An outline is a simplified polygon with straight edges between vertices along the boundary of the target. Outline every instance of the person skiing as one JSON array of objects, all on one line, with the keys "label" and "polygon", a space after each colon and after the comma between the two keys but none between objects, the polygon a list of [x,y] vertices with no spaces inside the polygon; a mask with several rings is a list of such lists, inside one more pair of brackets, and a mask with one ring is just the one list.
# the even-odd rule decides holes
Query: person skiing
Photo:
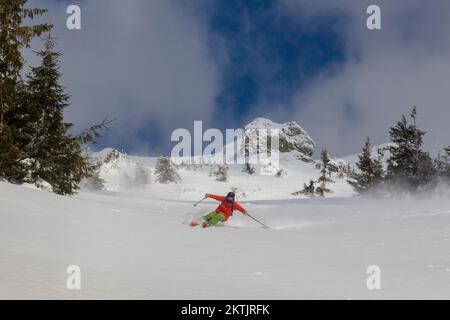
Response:
[{"label": "person skiing", "polygon": [[[203,217],[202,227],[207,228],[211,226],[215,226],[220,223],[228,221],[233,214],[235,210],[240,212],[245,215],[248,215],[248,212],[240,205],[235,201],[235,193],[229,192],[226,197],[217,195],[207,194],[205,195],[205,199],[211,198],[222,203],[216,208],[216,210],[207,215]],[[190,224],[193,226],[199,225],[194,221]]]}]

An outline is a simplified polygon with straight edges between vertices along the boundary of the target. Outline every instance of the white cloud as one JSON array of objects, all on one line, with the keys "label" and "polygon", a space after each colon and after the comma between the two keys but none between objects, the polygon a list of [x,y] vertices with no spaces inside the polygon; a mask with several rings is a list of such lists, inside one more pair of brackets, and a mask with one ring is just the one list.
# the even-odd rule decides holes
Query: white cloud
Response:
[{"label": "white cloud", "polygon": [[[414,105],[419,107],[421,125],[429,132],[426,139],[428,149],[434,151],[450,143],[448,120],[450,116],[450,31],[450,1],[438,0],[426,6],[422,0],[357,0],[280,0],[277,9],[301,21],[300,27],[314,27],[314,20],[319,16],[345,16],[346,21],[332,25],[345,40],[346,60],[345,64],[324,72],[310,81],[309,85],[296,93],[290,105],[266,106],[265,110],[272,109],[273,120],[296,120],[311,133],[315,140],[338,156],[358,151],[366,136],[372,137],[374,144],[388,141],[388,128]],[[160,126],[163,133],[158,146],[170,144],[170,132],[173,128],[190,126],[194,120],[203,120],[209,125],[220,83],[219,64],[224,65],[219,57],[211,58],[208,37],[217,36],[209,31],[204,17],[195,16],[178,1],[104,0],[80,1],[83,17],[83,30],[70,32],[65,25],[67,3],[44,0],[33,0],[32,4],[50,8],[49,18],[55,25],[55,35],[59,37],[59,47],[64,53],[63,62],[64,82],[72,96],[72,106],[67,109],[67,118],[81,129],[105,117],[120,119],[106,137],[108,143],[125,143],[136,151],[155,150],[155,146],[137,137],[138,132],[145,132],[149,126]],[[369,4],[379,4],[382,9],[382,31],[369,31],[366,27],[366,9]],[[254,109],[256,117],[264,104],[261,100]]]},{"label": "white cloud", "polygon": [[105,137],[108,142],[127,143],[132,151],[142,151],[142,145],[154,151],[155,145],[150,145],[136,136],[138,132],[149,132],[148,127],[157,125],[163,134],[159,143],[168,145],[170,141],[170,133],[173,128],[186,126],[194,120],[203,120],[208,122],[214,107],[214,100],[218,90],[218,73],[215,63],[209,54],[207,29],[200,19],[194,17],[178,3],[174,1],[133,1],[111,0],[77,1],[82,10],[82,31],[68,31],[65,26],[67,3],[44,0],[34,0],[29,4],[49,8],[50,12],[45,18],[55,24],[54,34],[58,37],[58,48],[63,51],[63,81],[71,95],[72,106],[67,109],[66,117],[80,129],[106,117],[119,119]]},{"label": "white cloud", "polygon": [[[420,114],[420,125],[427,130],[426,147],[435,153],[439,148],[450,144],[450,89],[450,3],[446,1],[436,1],[424,6],[423,1],[331,1],[281,0],[285,10],[299,19],[308,19],[313,22],[316,15],[341,13],[349,18],[346,27],[339,31],[346,41],[347,62],[342,66],[330,72],[324,72],[319,76],[304,90],[297,92],[293,104],[287,107],[295,110],[295,119],[304,126],[321,145],[329,148],[333,153],[340,155],[358,151],[366,136],[371,136],[374,143],[381,143],[389,139],[388,128],[414,105],[418,106]],[[365,10],[369,4],[379,4],[382,9],[382,31],[369,31],[365,26],[366,15]]]}]

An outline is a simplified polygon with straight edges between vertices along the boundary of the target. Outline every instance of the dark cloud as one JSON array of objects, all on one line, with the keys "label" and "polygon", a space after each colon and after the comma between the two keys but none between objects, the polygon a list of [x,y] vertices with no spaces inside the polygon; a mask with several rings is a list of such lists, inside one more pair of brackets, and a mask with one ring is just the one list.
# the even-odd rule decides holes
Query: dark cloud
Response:
[{"label": "dark cloud", "polygon": [[[284,0],[283,3],[290,14],[301,16],[308,12],[313,22],[315,14],[341,14],[349,17],[349,23],[341,31],[346,40],[347,52],[347,60],[344,65],[330,71],[326,71],[311,81],[308,89],[297,92],[294,103],[288,107],[297,109],[295,119],[306,127],[322,146],[326,146],[336,154],[341,155],[358,151],[366,136],[371,136],[376,144],[389,140],[388,129],[403,114],[407,114],[414,104],[419,108],[421,126],[427,130],[426,146],[434,153],[450,142],[450,132],[448,122],[450,118],[450,32],[450,2],[443,0],[434,1],[427,6],[420,0],[406,1],[319,1]],[[369,4],[379,4],[382,9],[382,31],[369,31],[366,27],[366,9]]]},{"label": "dark cloud", "polygon": [[[123,146],[130,152],[168,151],[163,148],[170,143],[170,133],[174,128],[183,127],[196,120],[209,121],[214,107],[214,100],[218,90],[218,78],[216,65],[209,52],[207,28],[200,19],[196,19],[189,10],[185,10],[175,1],[137,1],[107,0],[60,2],[45,0],[34,0],[29,4],[49,8],[50,12],[46,17],[55,24],[54,34],[58,37],[58,48],[64,52],[62,71],[64,75],[63,80],[72,97],[72,106],[67,109],[66,118],[76,124],[76,129],[81,129],[105,117],[118,119],[102,141],[100,145]],[[66,7],[70,4],[79,4],[82,10],[82,31],[69,31],[65,26],[66,16]]]}]

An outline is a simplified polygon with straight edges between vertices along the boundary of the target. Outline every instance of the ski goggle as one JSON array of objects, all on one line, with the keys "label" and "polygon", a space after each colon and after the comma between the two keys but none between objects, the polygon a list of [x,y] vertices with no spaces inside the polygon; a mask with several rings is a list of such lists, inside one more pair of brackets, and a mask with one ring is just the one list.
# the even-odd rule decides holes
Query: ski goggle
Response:
[{"label": "ski goggle", "polygon": [[231,202],[232,201],[234,200],[234,197],[230,196],[226,198],[228,199],[227,200]]}]

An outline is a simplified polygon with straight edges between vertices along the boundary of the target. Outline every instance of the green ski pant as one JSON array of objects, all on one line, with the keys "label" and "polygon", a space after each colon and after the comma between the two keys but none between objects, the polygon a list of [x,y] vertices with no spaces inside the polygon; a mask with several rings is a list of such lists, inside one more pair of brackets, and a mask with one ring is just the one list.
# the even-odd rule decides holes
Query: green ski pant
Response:
[{"label": "green ski pant", "polygon": [[214,211],[204,217],[204,219],[208,224],[212,225],[216,225],[219,223],[224,221],[225,219],[225,218],[224,214],[220,213],[218,213]]}]

